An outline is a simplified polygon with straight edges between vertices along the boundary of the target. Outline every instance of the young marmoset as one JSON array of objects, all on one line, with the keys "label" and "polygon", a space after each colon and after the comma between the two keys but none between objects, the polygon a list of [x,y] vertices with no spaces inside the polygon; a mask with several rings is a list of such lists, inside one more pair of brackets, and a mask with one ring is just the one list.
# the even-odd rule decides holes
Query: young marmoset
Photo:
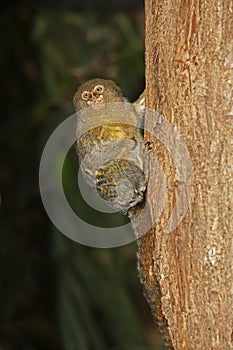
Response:
[{"label": "young marmoset", "polygon": [[131,218],[135,213],[135,209],[137,206],[141,207],[144,201],[146,186],[146,179],[143,167],[144,143],[142,131],[143,111],[142,105],[138,103],[134,106],[125,99],[119,86],[114,82],[110,80],[100,79],[94,79],[88,81],[79,87],[76,92],[73,99],[75,109],[78,113],[77,132],[77,151],[79,158],[82,171],[87,182],[94,188],[95,188],[101,197],[106,200],[116,209],[127,215]]}]

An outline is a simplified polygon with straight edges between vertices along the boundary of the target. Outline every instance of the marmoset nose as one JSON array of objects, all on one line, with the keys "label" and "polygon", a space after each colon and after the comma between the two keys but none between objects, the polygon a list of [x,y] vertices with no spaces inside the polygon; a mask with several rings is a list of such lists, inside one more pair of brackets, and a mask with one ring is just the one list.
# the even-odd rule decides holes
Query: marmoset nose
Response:
[{"label": "marmoset nose", "polygon": [[89,100],[96,100],[97,99],[99,95],[96,93],[95,94],[92,90],[92,92],[90,92],[90,96]]}]

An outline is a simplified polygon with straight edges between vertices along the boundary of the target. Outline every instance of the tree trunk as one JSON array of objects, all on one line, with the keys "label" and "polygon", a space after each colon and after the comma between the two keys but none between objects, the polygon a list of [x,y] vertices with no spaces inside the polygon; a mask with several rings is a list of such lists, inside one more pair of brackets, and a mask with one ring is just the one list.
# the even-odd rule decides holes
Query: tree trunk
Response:
[{"label": "tree trunk", "polygon": [[[233,82],[233,4],[231,0],[214,1],[204,0],[146,0],[146,107],[159,112],[172,127],[168,130],[163,131],[163,139],[159,128],[157,117],[149,118],[147,110],[145,122],[146,136],[146,141],[150,141],[148,198],[153,215],[157,215],[158,201],[163,190],[160,181],[156,180],[156,162],[158,162],[165,176],[167,193],[166,202],[159,218],[149,232],[139,240],[138,266],[146,297],[151,307],[152,313],[162,327],[169,349],[211,349],[226,350],[233,349],[233,216],[232,174],[233,164],[232,158]],[[180,213],[189,199],[188,210],[179,224],[179,216],[174,216],[177,223],[169,233],[168,223],[176,204],[176,215]],[[184,175],[177,168],[186,161],[183,152],[179,145],[182,141],[186,145],[193,168],[184,166]],[[176,137],[171,137],[171,129],[178,133],[181,141],[176,142]],[[193,182],[192,196],[189,188]]]}]

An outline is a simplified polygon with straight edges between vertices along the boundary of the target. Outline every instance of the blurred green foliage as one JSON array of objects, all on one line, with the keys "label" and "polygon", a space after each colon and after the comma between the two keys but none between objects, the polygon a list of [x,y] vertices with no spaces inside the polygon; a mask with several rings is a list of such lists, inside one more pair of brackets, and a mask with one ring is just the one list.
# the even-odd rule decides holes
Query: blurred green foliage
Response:
[{"label": "blurred green foliage", "polygon": [[[154,328],[149,309],[143,296],[136,269],[136,244],[113,249],[95,249],[82,246],[68,239],[55,229],[48,219],[40,199],[38,184],[38,170],[41,153],[48,137],[59,123],[73,113],[72,97],[76,88],[85,80],[95,77],[109,78],[115,80],[130,99],[134,99],[142,92],[144,83],[143,13],[142,4],[135,4],[135,8],[129,13],[124,12],[128,2],[121,4],[121,9],[113,11],[90,11],[69,11],[62,7],[63,2],[59,0],[59,8],[46,6],[46,1],[39,3],[24,0],[2,4],[0,25],[1,29],[2,124],[0,132],[1,150],[1,226],[0,249],[0,350],[37,350],[42,349],[87,350],[111,349],[118,350],[139,350],[162,349],[161,340]],[[78,191],[73,191],[77,162],[75,154],[71,149],[64,170],[64,186],[72,206],[80,206],[81,198]],[[123,217],[113,215],[105,218],[109,225],[122,223]],[[81,210],[88,216],[90,208],[83,206]]]}]

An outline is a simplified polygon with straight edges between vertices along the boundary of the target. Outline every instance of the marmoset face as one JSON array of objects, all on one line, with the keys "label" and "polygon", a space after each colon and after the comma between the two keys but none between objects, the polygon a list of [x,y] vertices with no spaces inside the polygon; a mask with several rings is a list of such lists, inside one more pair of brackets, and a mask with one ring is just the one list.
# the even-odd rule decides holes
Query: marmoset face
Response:
[{"label": "marmoset face", "polygon": [[80,86],[76,92],[74,96],[73,101],[76,111],[84,108],[93,107],[99,107],[105,103],[122,102],[125,100],[122,94],[120,87],[114,82],[110,80],[101,79],[93,79],[88,81]]}]

